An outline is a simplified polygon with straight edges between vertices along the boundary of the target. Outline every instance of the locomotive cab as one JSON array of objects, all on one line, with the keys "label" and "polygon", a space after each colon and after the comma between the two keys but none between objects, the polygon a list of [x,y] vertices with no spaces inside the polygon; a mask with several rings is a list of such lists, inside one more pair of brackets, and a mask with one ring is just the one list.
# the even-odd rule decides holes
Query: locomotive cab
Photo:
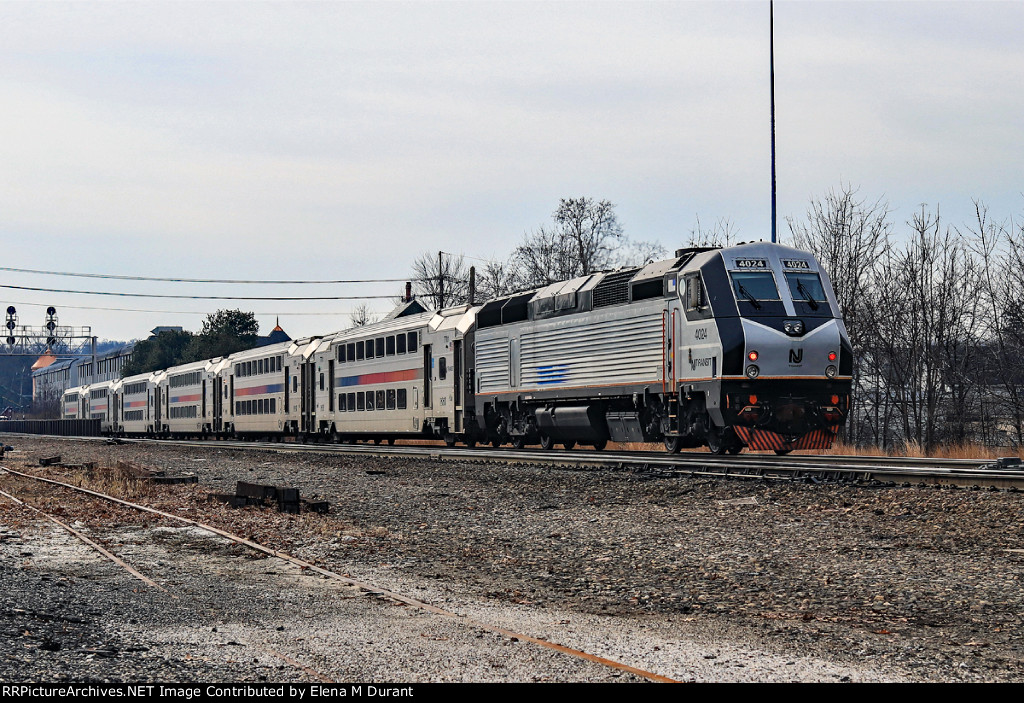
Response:
[{"label": "locomotive cab", "polygon": [[849,407],[852,352],[829,280],[811,254],[783,246],[755,243],[695,255],[691,265],[680,273],[679,293],[684,322],[678,327],[675,362],[680,371],[676,385],[679,423],[665,423],[666,446],[671,450],[699,441],[701,435],[714,452],[738,451],[744,446],[783,453],[796,449],[822,449],[830,447]]}]

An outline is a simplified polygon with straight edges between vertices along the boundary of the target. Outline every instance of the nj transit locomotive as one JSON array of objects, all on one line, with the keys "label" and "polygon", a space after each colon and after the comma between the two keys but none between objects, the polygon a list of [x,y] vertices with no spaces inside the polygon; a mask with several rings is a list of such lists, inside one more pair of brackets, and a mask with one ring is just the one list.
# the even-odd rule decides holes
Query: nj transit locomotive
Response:
[{"label": "nj transit locomotive", "polygon": [[674,258],[635,268],[598,273],[470,306],[404,315],[402,307],[383,322],[102,384],[69,389],[62,404],[66,417],[101,417],[105,431],[118,434],[229,436],[290,436],[340,441],[439,438],[452,446],[457,442],[571,447],[582,443],[602,449],[607,442],[663,442],[669,451],[705,445],[718,454],[747,448],[780,452],[828,448],[848,413],[853,355],[829,280],[811,254],[776,244],[756,243],[725,248],[691,248],[677,251]]}]

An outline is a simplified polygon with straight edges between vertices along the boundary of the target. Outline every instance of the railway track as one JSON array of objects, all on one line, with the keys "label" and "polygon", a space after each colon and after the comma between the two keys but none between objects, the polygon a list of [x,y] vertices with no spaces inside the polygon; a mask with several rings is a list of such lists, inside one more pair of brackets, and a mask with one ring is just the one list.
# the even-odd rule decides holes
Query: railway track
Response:
[{"label": "railway track", "polygon": [[[654,682],[673,683],[674,679],[615,660],[510,629],[461,615],[450,607],[442,608],[385,588],[359,580],[319,566],[205,523],[185,517],[56,480],[0,466],[0,471],[26,480],[38,482],[58,489],[69,491],[203,530],[261,554],[281,560],[309,572],[411,608],[458,623],[463,627],[489,631],[515,642],[522,641],[571,657]],[[13,494],[0,490],[0,496],[26,508],[69,532],[98,553],[148,586],[167,593],[174,598],[179,597],[163,585],[154,580],[65,522]],[[336,681],[330,676],[266,645],[255,645],[258,649],[319,681],[332,683]]]},{"label": "railway track", "polygon": [[[189,442],[65,443],[7,439],[19,449],[11,461],[63,454],[71,466],[57,469],[11,468],[77,484],[86,464],[110,468],[116,459],[137,462],[161,471],[195,473],[203,487],[155,488],[161,504],[142,502],[231,531],[334,571],[481,620],[683,680],[774,680],[797,661],[805,681],[837,675],[881,680],[924,671],[943,681],[966,656],[972,677],[1016,677],[1019,585],[1019,497],[1002,491],[874,490],[838,483],[820,488],[797,481],[689,480],[690,469],[643,468],[650,458],[718,462],[722,458],[699,454],[671,457],[646,451],[626,457],[633,463],[601,465],[623,453],[582,451],[576,464],[553,452],[561,470],[549,470],[528,452],[500,451],[478,460],[468,450],[431,446],[379,447],[218,442],[185,449]],[[204,490],[224,490],[251,480],[299,486],[305,495],[331,501],[331,515],[309,517],[207,507]],[[253,633],[235,630],[218,638],[263,643],[336,678],[340,670],[283,639],[301,634],[287,618]],[[802,659],[819,640],[844,657],[864,649],[887,664],[862,674]],[[181,566],[157,570],[136,551],[119,549],[121,535],[92,520],[85,531],[159,583],[178,585],[167,574]],[[423,611],[416,619],[430,627],[427,638],[459,629],[460,622]],[[342,619],[377,600],[376,589],[333,604]],[[750,456],[728,463],[808,464],[824,457]],[[504,645],[503,654],[536,649],[542,656],[572,661],[517,637],[523,645]],[[459,671],[477,670],[474,658],[503,663],[488,647],[462,661]],[[49,501],[39,494],[38,507],[75,505],[75,516],[83,510],[69,494]],[[758,648],[761,642],[789,646],[778,662]],[[759,634],[751,650],[728,649],[751,633]],[[35,498],[26,487],[4,480],[0,488]],[[512,640],[491,630],[480,644]],[[947,472],[963,470],[963,462],[936,462]],[[719,651],[719,626],[728,628],[727,648]],[[894,469],[921,468],[921,462],[900,460]],[[902,641],[923,643],[909,658]],[[267,573],[299,570],[268,563]],[[285,624],[288,636],[272,633],[277,624]],[[56,509],[57,516],[74,524],[75,518]],[[121,515],[122,526],[141,522]],[[308,581],[327,581],[314,571]]]},{"label": "railway track", "polygon": [[[532,449],[447,447],[438,445],[314,444],[227,440],[219,441],[132,439],[117,440],[126,443],[153,443],[194,448],[252,450],[279,453],[324,453],[359,456],[388,456],[487,463],[526,463],[585,469],[589,468],[648,472],[662,476],[706,476],[751,479],[830,481],[867,484],[924,485],[1014,490],[1024,490],[1024,465],[1008,463],[1002,466],[985,459],[955,459],[830,455],[793,455],[781,456],[758,454],[719,456],[697,451],[674,454],[652,451],[536,450]],[[79,438],[53,437],[60,440],[104,442],[102,438]]]}]

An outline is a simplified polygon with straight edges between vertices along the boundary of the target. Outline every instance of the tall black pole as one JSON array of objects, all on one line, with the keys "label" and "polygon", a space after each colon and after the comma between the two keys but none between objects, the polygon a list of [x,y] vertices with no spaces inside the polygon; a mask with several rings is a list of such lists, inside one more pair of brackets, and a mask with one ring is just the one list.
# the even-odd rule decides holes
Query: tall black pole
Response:
[{"label": "tall black pole", "polygon": [[770,61],[771,103],[771,171],[772,175],[771,194],[771,217],[772,233],[771,240],[773,244],[777,241],[777,216],[776,193],[776,149],[775,126],[775,103],[773,22],[773,1],[770,1]]},{"label": "tall black pole", "polygon": [[444,277],[442,256],[443,252],[439,250],[438,257],[438,270],[439,274],[438,297],[438,310],[445,308],[444,291]]}]

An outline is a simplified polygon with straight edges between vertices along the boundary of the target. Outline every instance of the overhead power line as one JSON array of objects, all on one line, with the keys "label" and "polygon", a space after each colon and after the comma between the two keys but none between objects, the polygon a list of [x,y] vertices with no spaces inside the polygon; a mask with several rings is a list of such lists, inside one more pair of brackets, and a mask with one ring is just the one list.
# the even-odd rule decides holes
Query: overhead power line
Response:
[{"label": "overhead power line", "polygon": [[209,296],[113,292],[97,291],[86,291],[19,286],[0,284],[0,288],[41,292],[73,294],[82,295],[97,295],[123,297],[135,297],[177,299],[212,300],[269,301],[296,301],[388,299],[395,298],[397,295],[351,296]]},{"label": "overhead power line", "polygon": [[[91,310],[110,312],[128,312],[154,314],[183,314],[208,315],[210,311],[147,309],[111,307],[101,306],[84,306],[65,304],[61,303],[60,309]],[[253,315],[262,316],[344,316],[352,314],[355,310],[326,312],[292,311],[253,311]],[[18,306],[37,307],[48,308],[48,303],[36,303],[21,301],[12,301],[8,300],[2,304],[12,304]],[[387,314],[388,310],[370,310],[369,314]]]},{"label": "overhead power line", "polygon": [[245,284],[354,284],[406,282],[407,278],[395,279],[355,279],[333,280],[257,280],[223,279],[171,278],[84,273],[47,271],[6,267],[0,267],[0,271],[35,274],[74,277],[140,281],[188,283]]}]

